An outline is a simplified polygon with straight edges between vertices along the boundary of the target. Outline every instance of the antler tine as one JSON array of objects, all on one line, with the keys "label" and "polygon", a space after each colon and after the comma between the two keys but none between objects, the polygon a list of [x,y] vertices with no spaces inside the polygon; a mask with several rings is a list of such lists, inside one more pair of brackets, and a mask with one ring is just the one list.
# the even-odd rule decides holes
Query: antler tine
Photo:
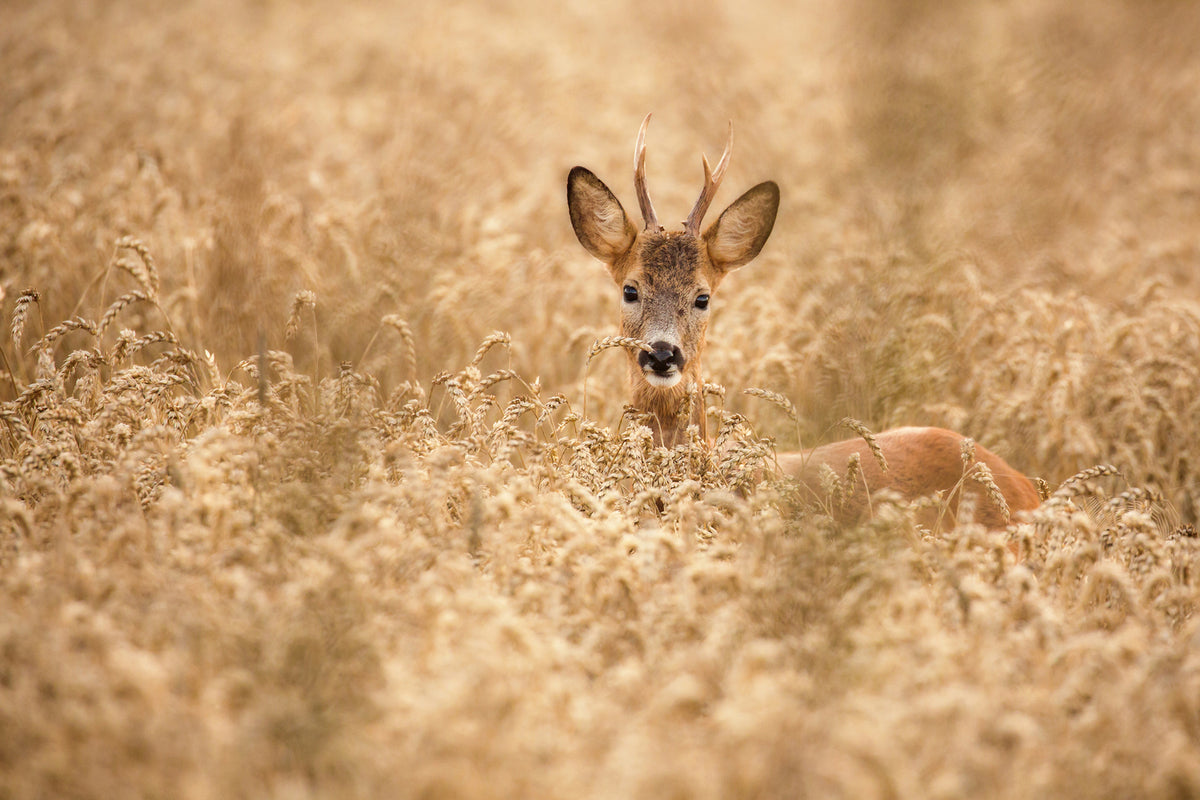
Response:
[{"label": "antler tine", "polygon": [[705,176],[704,187],[692,211],[685,222],[685,230],[694,235],[699,235],[700,225],[719,187],[729,163],[733,142],[732,121],[730,121],[727,143],[722,156],[717,165],[715,171],[711,169],[706,156],[702,155],[702,159]]},{"label": "antler tine", "polygon": [[662,230],[663,226],[659,224],[646,186],[645,165],[645,135],[652,114],[648,113],[644,119],[638,134],[635,147],[635,188],[646,229]]}]

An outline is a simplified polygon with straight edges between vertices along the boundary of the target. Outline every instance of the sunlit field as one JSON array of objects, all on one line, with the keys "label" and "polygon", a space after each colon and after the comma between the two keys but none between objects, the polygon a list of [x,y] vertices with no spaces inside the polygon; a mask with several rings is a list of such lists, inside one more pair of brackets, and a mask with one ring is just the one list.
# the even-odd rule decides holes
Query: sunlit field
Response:
[{"label": "sunlit field", "polygon": [[[9,0],[0,30],[0,798],[1130,798],[1200,798],[1200,191],[1200,7],[1190,3],[874,1],[733,2],[85,2]],[[663,221],[683,220],[733,120],[733,160],[712,214],[763,179],[779,182],[782,208],[765,251],[714,293],[705,369],[711,442],[659,449],[628,401],[625,354],[601,341],[617,333],[620,288],[576,240],[566,210],[565,176],[578,163],[602,178],[634,215],[633,137],[649,111],[648,182]],[[848,528],[826,514],[855,486],[835,472],[816,501],[774,471],[774,453],[908,424],[953,427],[1042,482],[1046,503],[999,531],[925,514],[947,498],[872,497],[870,519]]]}]

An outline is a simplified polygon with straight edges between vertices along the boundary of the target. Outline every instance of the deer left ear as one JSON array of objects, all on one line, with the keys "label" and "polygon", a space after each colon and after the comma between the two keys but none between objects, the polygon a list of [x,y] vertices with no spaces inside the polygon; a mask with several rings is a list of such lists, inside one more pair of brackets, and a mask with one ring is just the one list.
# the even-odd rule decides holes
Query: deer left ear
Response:
[{"label": "deer left ear", "polygon": [[576,166],[569,174],[567,187],[568,205],[573,228],[580,243],[595,257],[611,266],[621,256],[628,251],[636,239],[637,230],[628,218],[619,202],[607,186],[586,168]]},{"label": "deer left ear", "polygon": [[776,183],[769,181],[753,187],[732,203],[704,233],[703,238],[713,265],[724,273],[742,266],[754,259],[764,246],[773,228],[779,206],[780,192]]}]

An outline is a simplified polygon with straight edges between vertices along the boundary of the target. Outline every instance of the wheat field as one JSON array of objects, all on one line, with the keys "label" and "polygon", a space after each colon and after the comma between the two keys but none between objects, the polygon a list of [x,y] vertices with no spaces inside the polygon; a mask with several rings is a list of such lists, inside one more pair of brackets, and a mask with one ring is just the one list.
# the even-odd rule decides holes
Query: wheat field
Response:
[{"label": "wheat field", "polygon": [[[1190,3],[1027,1],[963,4],[910,0],[717,2],[369,2],[9,0],[0,40],[0,798],[1200,798],[1200,451],[1200,50],[1200,8]],[[565,206],[565,175],[577,163],[593,169],[632,210],[632,139],[645,112],[653,111],[647,171],[660,216],[683,219],[732,119],[735,153],[714,213],[761,179],[781,184],[782,210],[766,250],[713,296],[705,392],[716,449],[698,440],[666,452],[631,410],[617,333],[618,287],[575,241]],[[877,496],[870,521],[844,528],[772,471],[774,453],[854,435],[843,421],[877,431],[906,423],[951,426],[1044,481],[1049,500],[1004,531],[916,523],[923,506]],[[852,486],[830,474],[828,504]]]}]

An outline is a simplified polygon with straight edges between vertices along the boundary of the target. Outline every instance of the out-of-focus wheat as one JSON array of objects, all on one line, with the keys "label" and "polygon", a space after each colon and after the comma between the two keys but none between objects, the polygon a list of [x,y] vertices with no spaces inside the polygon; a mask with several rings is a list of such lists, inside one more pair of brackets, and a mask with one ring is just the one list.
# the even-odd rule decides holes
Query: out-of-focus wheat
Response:
[{"label": "out-of-focus wheat", "polygon": [[[1200,793],[1197,480],[1194,434],[1200,427],[1200,254],[1195,239],[1200,11],[1187,4],[800,4],[584,7],[540,2],[501,5],[128,3],[73,7],[54,0],[10,4],[0,31],[0,307],[5,315],[0,406],[0,796],[707,797],[1193,796]],[[564,167],[581,162],[613,175],[629,165],[610,150],[649,109],[695,124],[663,126],[655,205],[685,209],[695,196],[686,158],[736,119],[741,178],[779,180],[783,212],[762,257],[724,282],[705,361],[709,380],[690,402],[705,402],[713,441],[657,450],[642,417],[627,412],[626,358],[601,356],[603,325],[619,302],[603,269],[576,252],[560,188]],[[773,443],[818,445],[849,417],[866,430],[925,423],[961,429],[1047,481],[1046,505],[1005,532],[921,527],[922,510],[878,495],[862,527],[839,528],[772,476]],[[830,472],[831,503],[855,497],[863,462]]]}]

